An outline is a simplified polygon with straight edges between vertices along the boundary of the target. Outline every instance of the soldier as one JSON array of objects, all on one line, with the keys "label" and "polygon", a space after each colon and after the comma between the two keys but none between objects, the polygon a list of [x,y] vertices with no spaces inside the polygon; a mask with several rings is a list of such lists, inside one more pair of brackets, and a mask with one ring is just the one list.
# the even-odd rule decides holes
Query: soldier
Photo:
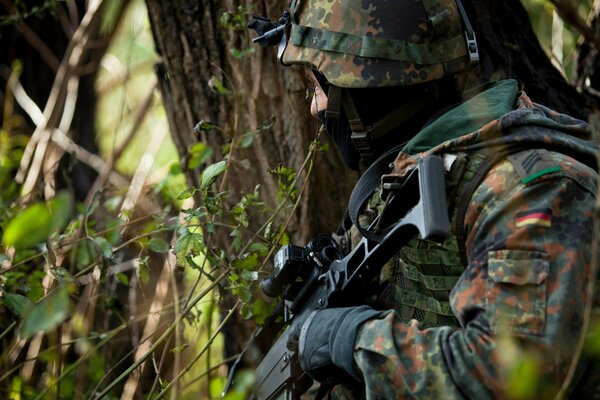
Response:
[{"label": "soldier", "polygon": [[[317,85],[310,111],[321,121],[350,168],[359,170],[378,163],[379,156],[396,146],[393,168],[384,175],[383,182],[399,182],[425,157],[434,153],[444,159],[451,236],[440,245],[415,237],[383,267],[374,298],[359,307],[325,309],[314,312],[301,327],[298,342],[301,367],[317,381],[328,382],[341,371],[353,378],[332,390],[334,396],[376,399],[415,398],[505,398],[511,369],[500,343],[509,342],[524,354],[535,355],[538,380],[533,397],[548,397],[557,392],[568,373],[590,299],[586,284],[592,278],[591,255],[594,205],[597,182],[595,158],[598,148],[591,142],[588,124],[535,103],[511,80],[495,82],[467,91],[462,88],[479,56],[475,34],[460,0],[294,0],[273,37],[262,37],[263,44],[279,44],[278,56],[284,65],[298,64],[309,67]],[[386,197],[373,196],[360,218],[362,226],[354,226],[340,240],[348,245],[376,218],[387,210]],[[588,377],[586,360],[582,358],[572,386]],[[260,35],[278,25],[259,26],[253,23]]]}]

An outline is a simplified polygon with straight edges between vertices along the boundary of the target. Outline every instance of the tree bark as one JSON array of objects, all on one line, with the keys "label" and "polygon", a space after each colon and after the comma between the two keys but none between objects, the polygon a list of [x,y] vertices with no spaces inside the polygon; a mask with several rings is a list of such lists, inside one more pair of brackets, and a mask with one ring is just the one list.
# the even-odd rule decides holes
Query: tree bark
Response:
[{"label": "tree bark", "polygon": [[[302,70],[278,66],[272,49],[262,50],[250,43],[250,34],[245,26],[245,19],[252,7],[254,13],[278,17],[284,8],[286,1],[246,2],[243,14],[238,13],[237,2],[212,0],[167,2],[148,0],[147,3],[157,50],[163,61],[157,66],[161,92],[174,138],[184,166],[189,157],[190,146],[200,141],[208,144],[218,156],[220,147],[250,131],[256,131],[266,124],[271,126],[258,132],[255,138],[256,144],[249,149],[242,149],[232,161],[226,189],[232,190],[234,200],[243,192],[251,193],[258,181],[262,186],[262,193],[273,206],[277,203],[277,179],[269,171],[280,163],[297,169],[302,165],[310,142],[315,138],[316,126],[309,116],[306,95],[307,86]],[[305,241],[316,233],[331,230],[339,219],[355,176],[344,171],[339,159],[329,155],[317,158],[318,166],[296,215],[291,222],[289,230],[294,241]],[[193,127],[200,121],[209,121],[221,127],[227,134],[214,130],[197,134]],[[230,95],[217,94],[211,87],[211,80],[218,79],[231,91]],[[186,170],[187,182],[194,187],[199,187],[199,170]],[[248,51],[249,55],[240,59],[232,55],[232,50]],[[224,22],[229,18],[233,20],[241,14],[244,23]]]}]

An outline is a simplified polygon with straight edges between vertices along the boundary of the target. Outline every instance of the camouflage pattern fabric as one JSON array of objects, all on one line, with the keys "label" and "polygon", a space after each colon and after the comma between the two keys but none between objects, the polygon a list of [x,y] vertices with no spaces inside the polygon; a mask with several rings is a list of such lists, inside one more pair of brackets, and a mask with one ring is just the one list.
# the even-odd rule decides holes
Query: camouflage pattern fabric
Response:
[{"label": "camouflage pattern fabric", "polygon": [[446,75],[465,69],[470,64],[460,15],[454,0],[294,0],[291,6],[292,24],[290,38],[282,59],[285,64],[301,64],[320,71],[332,85],[349,88],[407,85],[439,79]]},{"label": "camouflage pattern fabric", "polygon": [[[493,166],[473,195],[464,220],[468,266],[450,293],[449,302],[460,326],[427,327],[415,320],[406,321],[394,310],[387,311],[384,317],[366,322],[360,329],[355,346],[355,360],[365,382],[364,394],[367,399],[418,398],[422,399],[507,398],[507,383],[514,370],[514,358],[503,356],[511,348],[518,348],[518,354],[534,354],[540,383],[532,397],[539,398],[551,397],[565,378],[581,328],[587,296],[586,286],[590,276],[591,245],[593,232],[593,211],[597,182],[597,173],[576,159],[593,163],[598,149],[593,143],[572,136],[587,137],[590,128],[583,122],[557,113],[534,103],[522,92],[515,110],[466,135],[449,139],[427,151],[412,155],[400,153],[395,163],[395,169],[386,179],[393,180],[403,176],[421,159],[429,154],[449,154],[476,152],[483,148],[500,151],[515,145],[532,149],[515,153]],[[352,398],[339,387],[337,398]]]}]

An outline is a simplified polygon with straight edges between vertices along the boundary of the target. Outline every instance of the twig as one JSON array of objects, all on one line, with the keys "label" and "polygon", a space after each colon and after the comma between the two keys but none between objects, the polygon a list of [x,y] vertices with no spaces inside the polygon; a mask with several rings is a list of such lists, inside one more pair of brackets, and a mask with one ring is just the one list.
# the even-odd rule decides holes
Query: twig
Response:
[{"label": "twig", "polygon": [[232,316],[237,309],[241,303],[239,299],[229,311],[223,320],[217,328],[214,333],[203,347],[199,352],[188,364],[184,369],[179,372],[176,376],[157,396],[154,400],[161,399],[167,392],[183,375],[187,373],[208,349],[212,344],[225,325]]},{"label": "twig", "polygon": [[67,94],[66,87],[70,79],[72,68],[80,64],[83,60],[86,45],[90,37],[94,33],[102,14],[100,10],[104,0],[94,0],[89,2],[89,6],[85,15],[70,41],[60,66],[57,72],[56,77],[44,110],[45,123],[37,126],[25,150],[15,179],[19,183],[23,182],[22,192],[24,201],[28,201],[38,179],[43,159],[45,155],[49,137],[58,124]]},{"label": "twig", "polygon": [[[74,156],[79,161],[89,166],[98,172],[104,171],[106,163],[102,158],[95,154],[90,152],[74,143],[61,129],[55,129],[52,133],[51,140],[68,153]],[[19,105],[31,119],[35,125],[39,126],[45,124],[45,118],[42,112],[32,99],[28,95],[22,86],[19,81],[14,81],[9,86],[13,94],[15,99]],[[117,188],[129,186],[129,181],[121,175],[112,170],[107,180]]]},{"label": "twig", "polygon": [[[170,280],[176,265],[176,259],[173,253],[169,252],[164,262],[162,270],[157,282],[155,291],[155,295],[149,309],[149,316],[144,327],[142,338],[142,342],[136,351],[134,358],[136,362],[141,359],[139,375],[143,373],[145,365],[142,359],[148,351],[152,348],[153,344],[150,339],[154,334],[160,319],[160,311],[162,310],[167,294]],[[135,375],[131,374],[126,383],[121,396],[122,400],[132,399],[135,394],[139,381]],[[193,207],[193,201],[191,197],[183,207],[184,209]],[[174,234],[171,241],[171,245],[175,245],[177,235]],[[179,218],[182,223],[186,215],[180,212]]]},{"label": "twig", "polygon": [[[136,112],[136,116],[133,124],[124,141],[120,147],[114,150],[108,162],[104,164],[103,169],[99,171],[99,175],[94,182],[90,190],[86,200],[86,204],[90,203],[92,198],[105,184],[113,170],[116,162],[120,157],[127,146],[133,139],[138,132],[141,125],[152,103],[153,95],[156,85],[156,81],[150,88],[142,103]],[[155,146],[154,140],[160,140],[161,144],[164,139],[165,131],[159,132],[155,131],[152,133],[158,137],[151,139],[145,154],[156,154],[157,150]],[[138,167],[128,192],[128,197],[134,195],[132,187],[135,187],[135,190],[142,189],[133,183],[138,183],[141,177],[140,173],[143,169]],[[148,173],[143,177],[144,182],[147,178]],[[127,204],[127,209],[131,208],[131,204]],[[137,192],[136,199],[139,194]],[[162,137],[159,136],[162,132]],[[136,182],[136,176],[138,177]]]},{"label": "twig", "polygon": [[126,221],[129,219],[129,213],[132,212],[140,196],[146,180],[149,174],[157,154],[160,150],[163,142],[167,135],[167,130],[162,129],[155,129],[153,133],[145,153],[141,159],[134,175],[121,209],[119,216],[122,219]]},{"label": "twig", "polygon": [[70,21],[69,17],[67,14],[62,2],[56,2],[56,14],[64,32],[67,37],[71,37],[75,31],[76,25],[76,21]]},{"label": "twig", "polygon": [[216,279],[215,282],[213,282],[194,298],[182,312],[181,314],[177,315],[175,319],[164,332],[142,356],[115,379],[111,382],[99,393],[94,396],[94,398],[99,399],[103,398],[108,393],[117,385],[142,364],[147,358],[151,356],[158,347],[161,344],[169,337],[175,328],[175,325],[180,323],[197,303],[209,293],[229,274],[229,270],[225,269]]}]

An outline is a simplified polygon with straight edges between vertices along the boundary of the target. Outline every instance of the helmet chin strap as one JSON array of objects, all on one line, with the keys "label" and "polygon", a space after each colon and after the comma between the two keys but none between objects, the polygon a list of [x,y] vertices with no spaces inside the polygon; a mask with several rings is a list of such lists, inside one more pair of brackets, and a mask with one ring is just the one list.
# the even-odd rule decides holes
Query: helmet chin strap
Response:
[{"label": "helmet chin strap", "polygon": [[352,132],[351,139],[359,153],[361,158],[361,162],[365,165],[370,165],[376,158],[374,143],[393,130],[406,122],[414,116],[428,104],[435,101],[439,96],[436,84],[431,83],[422,93],[416,96],[412,96],[401,105],[371,125],[364,124],[357,110],[353,99],[348,89],[335,86],[330,84],[328,91],[328,105],[326,113],[326,118],[339,118],[341,106],[343,106],[349,121]]}]

